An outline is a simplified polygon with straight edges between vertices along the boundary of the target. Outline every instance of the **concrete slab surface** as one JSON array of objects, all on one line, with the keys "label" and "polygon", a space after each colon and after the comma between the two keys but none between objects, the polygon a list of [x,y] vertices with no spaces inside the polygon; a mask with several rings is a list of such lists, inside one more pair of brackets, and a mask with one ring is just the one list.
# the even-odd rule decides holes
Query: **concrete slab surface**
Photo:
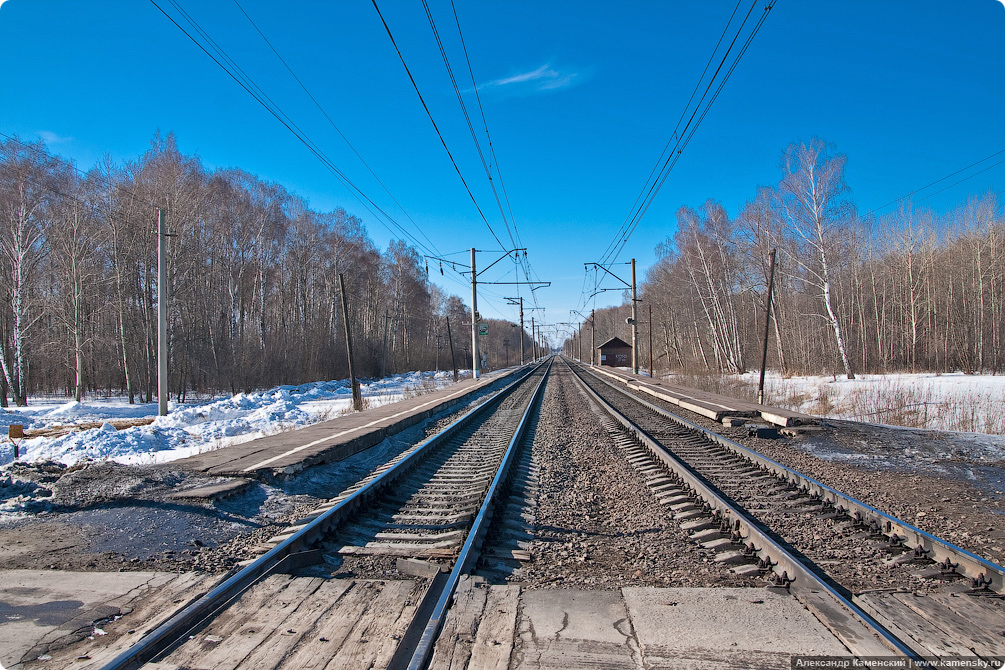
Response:
[{"label": "concrete slab surface", "polygon": [[26,570],[0,571],[0,666],[8,669],[17,668],[24,662],[32,661],[51,647],[60,646],[95,634],[94,622],[119,615],[139,595],[159,588],[176,577],[175,573],[139,572],[90,573]]},{"label": "concrete slab surface", "polygon": [[510,664],[511,668],[585,669],[590,668],[641,668],[638,651],[628,614],[619,591],[564,590],[525,590],[520,595],[520,616],[518,622],[518,637]]},{"label": "concrete slab surface", "polygon": [[621,590],[646,668],[679,670],[697,668],[789,668],[791,655],[823,655],[848,656],[848,650],[806,609],[794,597],[765,589],[743,588],[650,588],[626,587]]}]

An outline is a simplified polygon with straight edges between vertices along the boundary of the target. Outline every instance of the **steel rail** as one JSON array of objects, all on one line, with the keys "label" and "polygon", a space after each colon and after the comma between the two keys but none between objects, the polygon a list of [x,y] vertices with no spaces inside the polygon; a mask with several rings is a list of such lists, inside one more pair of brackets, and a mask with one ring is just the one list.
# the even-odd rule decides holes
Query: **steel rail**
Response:
[{"label": "steel rail", "polygon": [[[620,424],[701,498],[737,534],[760,561],[760,565],[771,570],[782,584],[805,605],[811,609],[822,621],[852,652],[861,657],[888,655],[892,652],[918,661],[922,659],[914,650],[888,631],[871,616],[824,581],[804,564],[763,531],[759,523],[722,496],[693,468],[679,459],[657,440],[617,410],[582,379],[578,371],[573,369],[582,387],[612,418]],[[624,393],[619,389],[604,382],[605,386]],[[627,394],[629,398],[636,400],[635,396]]]},{"label": "steel rail", "polygon": [[990,590],[999,593],[1005,592],[1005,567],[996,564],[834,489],[814,479],[780,464],[725,437],[691,422],[618,387],[591,372],[592,376],[661,416],[683,427],[701,434],[711,441],[755,463],[764,470],[790,482],[804,492],[827,504],[833,505],[836,511],[848,514],[853,520],[882,532],[908,548],[937,562],[946,573],[954,572],[970,579],[973,588]]},{"label": "steel rail", "polygon": [[488,527],[495,501],[495,495],[507,480],[511,463],[526,432],[529,420],[540,397],[543,386],[552,366],[552,362],[549,358],[547,369],[538,383],[503,456],[498,470],[490,485],[477,515],[447,580],[407,667],[410,670],[424,670],[431,659],[435,644],[460,578],[470,570],[477,561],[484,535]]},{"label": "steel rail", "polygon": [[222,582],[196,601],[186,606],[140,640],[103,666],[101,670],[128,670],[139,667],[155,658],[223,609],[259,580],[273,573],[282,562],[317,541],[380,491],[396,481],[438,446],[455,435],[460,430],[498,404],[538,369],[538,365],[519,375],[504,388],[457,419],[442,431],[426,439],[397,463],[329,509],[315,518],[256,560]]}]

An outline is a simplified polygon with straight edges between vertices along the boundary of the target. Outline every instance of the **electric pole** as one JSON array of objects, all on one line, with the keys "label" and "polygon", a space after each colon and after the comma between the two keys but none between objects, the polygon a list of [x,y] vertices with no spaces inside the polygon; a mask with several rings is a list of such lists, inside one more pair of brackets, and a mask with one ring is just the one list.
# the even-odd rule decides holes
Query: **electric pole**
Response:
[{"label": "electric pole", "polygon": [[[631,267],[631,282],[630,284],[603,265],[596,263],[586,263],[585,267],[588,271],[591,266],[596,270],[601,270],[623,284],[627,288],[631,288],[631,316],[627,321],[632,327],[632,366],[634,374],[638,374],[638,353],[637,294],[635,264],[634,258],[628,263]],[[601,292],[613,290],[623,290],[625,289],[603,288],[597,288],[589,297],[591,298]]]},{"label": "electric pole", "polygon": [[757,400],[758,404],[763,404],[764,396],[764,388],[767,352],[769,335],[769,328],[771,317],[771,309],[776,253],[776,249],[770,250],[769,274],[769,278],[765,309],[766,309],[765,324],[761,364]]},{"label": "electric pole", "polygon": [[632,322],[632,365],[634,374],[638,374],[639,369],[638,356],[638,334],[637,311],[636,276],[635,263],[634,257],[631,261],[631,276]]},{"label": "electric pole", "polygon": [[531,319],[532,323],[532,334],[531,332],[532,340],[532,361],[537,361],[537,347],[535,325],[534,317],[532,315]]},{"label": "electric pole", "polygon": [[168,413],[168,313],[167,309],[168,295],[167,277],[166,222],[166,212],[158,207],[158,254],[157,287],[158,306],[157,310],[158,322],[157,366],[158,370],[158,414],[165,417]]},{"label": "electric pole", "polygon": [[524,317],[523,298],[522,296],[518,298],[506,298],[511,305],[519,305],[520,333],[520,351],[521,365],[525,365],[524,340]]},{"label": "electric pole", "polygon": [[470,252],[471,262],[471,284],[472,306],[472,370],[474,379],[479,379],[479,373],[478,331],[477,288],[476,253],[475,248],[471,248]]},{"label": "electric pole", "polygon": [[358,380],[355,376],[353,354],[348,307],[343,274],[339,273],[338,277],[339,281],[339,289],[340,293],[348,361],[348,370],[350,381],[353,406],[355,411],[362,411],[362,404],[360,386]]},{"label": "electric pole", "polygon": [[595,334],[595,309],[591,309],[591,366],[595,365],[595,361],[594,361],[596,349]]}]

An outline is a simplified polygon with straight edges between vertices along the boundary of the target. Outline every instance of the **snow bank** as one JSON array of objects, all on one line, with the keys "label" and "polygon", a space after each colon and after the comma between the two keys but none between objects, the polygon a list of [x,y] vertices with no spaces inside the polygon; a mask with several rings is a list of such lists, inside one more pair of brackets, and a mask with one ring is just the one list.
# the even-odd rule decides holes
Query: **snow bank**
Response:
[{"label": "snow bank", "polygon": [[[22,424],[26,431],[85,422],[99,422],[100,427],[53,438],[39,437],[24,440],[20,445],[20,460],[32,462],[51,460],[70,466],[88,460],[111,460],[126,464],[167,462],[191,455],[336,417],[351,408],[351,390],[346,379],[291,386],[279,386],[263,392],[213,398],[203,402],[178,404],[170,403],[168,416],[157,417],[157,403],[130,405],[122,398],[79,402],[48,403],[30,400],[28,407],[0,411],[0,431],[12,424]],[[406,396],[453,383],[450,372],[415,372],[360,384],[364,402],[371,407],[397,401]],[[115,430],[111,420],[153,418],[152,424]],[[0,466],[13,462],[12,444],[5,441],[0,448]]]}]

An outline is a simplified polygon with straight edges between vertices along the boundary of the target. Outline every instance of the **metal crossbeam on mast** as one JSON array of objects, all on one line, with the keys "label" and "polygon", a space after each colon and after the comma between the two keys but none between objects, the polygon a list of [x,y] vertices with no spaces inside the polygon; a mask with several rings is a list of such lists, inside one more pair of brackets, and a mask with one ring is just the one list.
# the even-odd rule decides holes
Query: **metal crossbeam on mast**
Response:
[{"label": "metal crossbeam on mast", "polygon": [[[478,282],[478,276],[482,274],[513,253],[526,252],[526,248],[517,248],[505,251],[501,256],[480,271],[476,267],[476,254],[480,250],[470,248],[470,263],[469,270],[471,278],[472,326],[471,330],[472,338],[472,372],[475,379],[480,377],[480,360],[478,346],[478,334],[480,318],[477,308],[477,287],[478,283],[497,285],[530,285],[532,290],[545,286],[550,286],[550,282],[541,281],[507,282],[498,281],[492,282]],[[435,256],[427,255],[423,258],[433,259],[442,262],[448,262],[451,266],[462,265],[453,261]]]}]

